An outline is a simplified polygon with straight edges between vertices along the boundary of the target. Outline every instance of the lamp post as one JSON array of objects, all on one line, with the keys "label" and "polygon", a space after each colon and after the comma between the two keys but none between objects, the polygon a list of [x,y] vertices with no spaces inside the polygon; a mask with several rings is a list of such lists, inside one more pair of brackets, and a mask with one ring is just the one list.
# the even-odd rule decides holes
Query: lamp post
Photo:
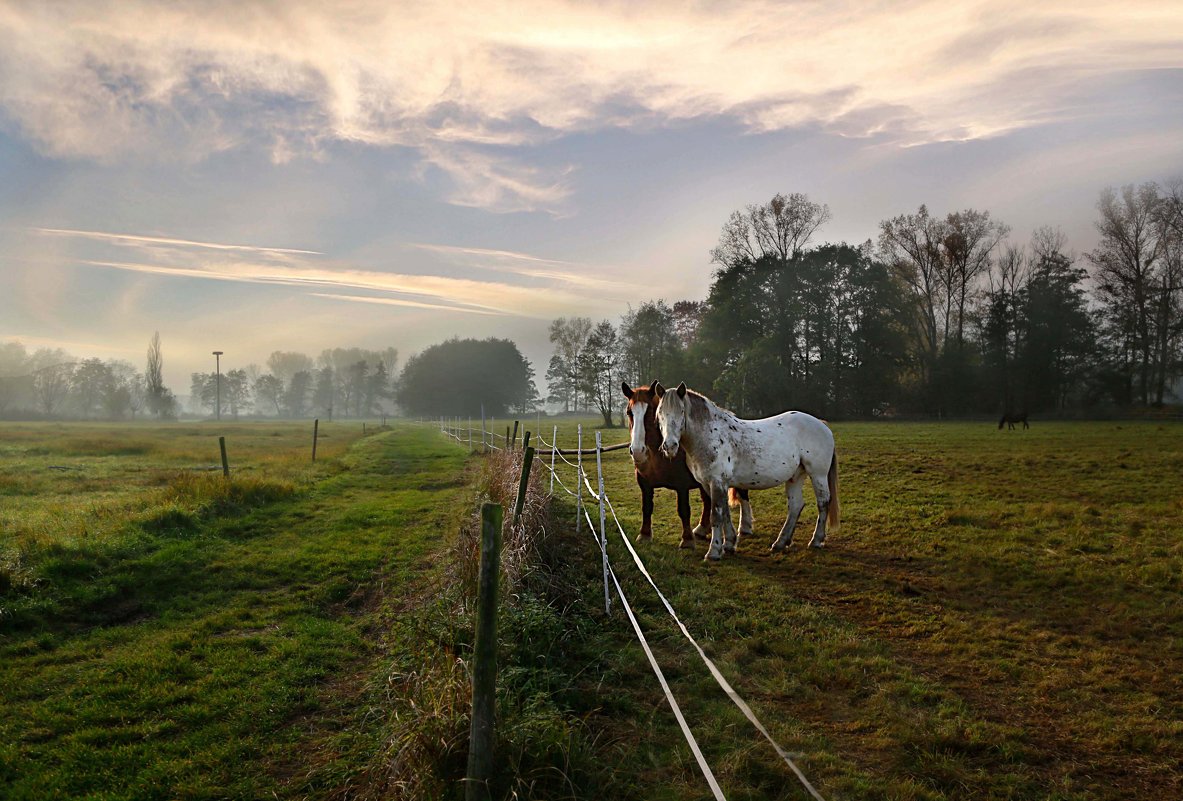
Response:
[{"label": "lamp post", "polygon": [[220,422],[220,357],[225,352],[221,351],[214,351],[213,354],[216,358],[216,419]]}]

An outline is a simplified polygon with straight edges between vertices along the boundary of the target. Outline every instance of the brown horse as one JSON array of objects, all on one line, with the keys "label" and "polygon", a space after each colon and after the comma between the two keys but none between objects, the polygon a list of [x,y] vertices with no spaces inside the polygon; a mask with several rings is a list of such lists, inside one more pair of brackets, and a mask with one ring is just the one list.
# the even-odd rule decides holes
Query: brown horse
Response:
[{"label": "brown horse", "polygon": [[[682,523],[682,539],[679,547],[686,548],[693,547],[694,538],[706,540],[710,533],[712,505],[710,498],[690,472],[683,452],[671,459],[660,456],[661,434],[656,421],[656,411],[659,399],[653,388],[659,383],[653,380],[650,385],[633,388],[626,382],[622,383],[622,391],[628,402],[627,418],[630,430],[630,452],[633,458],[637,483],[641,490],[643,518],[639,538],[652,538],[651,524],[654,490],[658,488],[672,488],[677,494],[677,511]],[[692,530],[690,526],[690,507],[689,492],[698,489],[703,505],[699,524]],[[741,529],[750,534],[752,523],[747,489],[736,491],[741,501]],[[640,420],[634,420],[634,414],[639,415]]]},{"label": "brown horse", "polygon": [[1024,429],[1029,429],[1028,418],[1028,413],[1024,411],[1017,412],[1007,411],[1003,413],[997,428],[1001,431],[1005,424],[1009,430],[1015,430],[1015,423],[1022,423]]}]

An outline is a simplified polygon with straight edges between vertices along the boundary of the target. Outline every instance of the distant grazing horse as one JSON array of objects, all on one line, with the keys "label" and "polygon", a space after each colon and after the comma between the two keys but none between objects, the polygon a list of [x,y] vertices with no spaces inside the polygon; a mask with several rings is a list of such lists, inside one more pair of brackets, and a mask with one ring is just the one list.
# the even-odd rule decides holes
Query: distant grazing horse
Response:
[{"label": "distant grazing horse", "polygon": [[1005,424],[1009,430],[1015,430],[1015,423],[1022,423],[1024,429],[1029,429],[1028,419],[1028,415],[1027,411],[1017,412],[1006,411],[1002,416],[998,425],[998,429],[1001,430]]},{"label": "distant grazing horse", "polygon": [[[651,538],[654,488],[670,488],[677,492],[677,511],[682,523],[682,539],[679,547],[686,548],[693,547],[694,538],[706,539],[712,512],[711,499],[687,468],[685,454],[679,454],[673,459],[662,458],[657,455],[661,444],[661,434],[656,421],[657,398],[653,389],[661,385],[656,380],[648,386],[630,387],[628,383],[622,383],[622,391],[628,402],[627,417],[630,429],[630,451],[634,463],[636,479],[642,493],[642,523],[639,538]],[[753,519],[747,491],[739,491],[741,511],[741,532],[752,533]],[[689,492],[698,489],[703,505],[700,521],[694,529],[690,529],[690,507]]]},{"label": "distant grazing horse", "polygon": [[803,504],[803,479],[808,474],[816,496],[819,515],[810,546],[823,547],[828,521],[834,531],[839,525],[838,475],[833,433],[824,423],[807,413],[792,411],[760,420],[743,420],[697,393],[688,390],[683,382],[673,391],[655,388],[660,399],[656,418],[663,434],[662,451],[671,458],[684,451],[690,472],[709,493],[713,503],[712,540],[706,559],[719,560],[724,551],[735,551],[736,533],[725,503],[728,488],[761,489],[785,485],[789,514],[771,550],[781,551],[789,544]]}]

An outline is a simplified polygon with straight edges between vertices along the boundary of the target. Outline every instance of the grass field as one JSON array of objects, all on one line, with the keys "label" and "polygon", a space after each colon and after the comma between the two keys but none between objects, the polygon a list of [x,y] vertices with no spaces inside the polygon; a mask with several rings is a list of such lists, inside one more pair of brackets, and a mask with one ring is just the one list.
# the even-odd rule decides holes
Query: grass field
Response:
[{"label": "grass field", "polygon": [[[423,639],[438,640],[437,667],[454,671],[465,655],[466,637],[443,606],[412,624],[476,499],[474,457],[427,425],[409,425],[362,439],[359,424],[330,426],[315,470],[308,464],[308,426],[242,424],[215,431],[207,426],[6,425],[0,432],[0,790],[4,798],[361,798],[391,754],[391,727],[439,699],[413,696],[409,677],[425,674]],[[843,522],[823,551],[807,550],[809,511],[788,554],[767,552],[784,516],[783,492],[755,492],[756,535],[718,565],[679,548],[673,493],[658,491],[653,540],[639,548],[659,584],[712,658],[828,799],[1158,799],[1183,797],[1183,427],[1150,423],[1037,423],[1027,432],[998,432],[989,424],[837,424]],[[595,546],[571,530],[575,508],[562,494],[554,502],[562,591],[519,599],[503,620],[505,767],[562,779],[515,785],[519,798],[697,799],[711,797],[619,608],[604,620]],[[614,540],[609,552],[690,723],[730,799],[806,798],[790,771],[722,694]],[[630,534],[639,528],[640,503],[626,451],[605,455],[607,491]],[[226,433],[235,479],[225,483],[216,467],[218,433]],[[561,420],[560,439],[574,443],[574,421]],[[438,722],[449,738],[465,729],[455,720]],[[610,430],[604,443],[624,441],[622,430]],[[580,754],[552,754],[565,741]]]},{"label": "grass field", "polygon": [[[653,541],[640,549],[653,574],[700,641],[785,747],[803,754],[809,775],[832,797],[917,799],[1006,798],[1110,799],[1183,797],[1183,478],[1183,426],[1146,423],[1036,423],[1030,431],[999,432],[990,424],[837,424],[843,523],[822,552],[804,548],[814,519],[807,512],[787,555],[767,551],[786,515],[782,491],[755,492],[756,535],[720,564],[703,564],[702,553],[676,550],[679,534],[672,492],[658,492]],[[770,748],[722,695],[634,570],[619,569],[651,628],[685,710],[731,798],[805,798]],[[706,788],[686,749],[648,731],[661,723],[677,742],[674,725],[637,650],[621,645],[619,666],[636,709],[607,724],[618,729],[622,757],[641,767],[649,798],[708,798]],[[610,454],[605,485],[628,531],[639,529],[639,499],[626,454]],[[617,542],[611,549],[619,566],[627,558]],[[605,435],[605,443],[625,440],[620,431]],[[574,440],[569,425],[559,434],[566,444]]]}]

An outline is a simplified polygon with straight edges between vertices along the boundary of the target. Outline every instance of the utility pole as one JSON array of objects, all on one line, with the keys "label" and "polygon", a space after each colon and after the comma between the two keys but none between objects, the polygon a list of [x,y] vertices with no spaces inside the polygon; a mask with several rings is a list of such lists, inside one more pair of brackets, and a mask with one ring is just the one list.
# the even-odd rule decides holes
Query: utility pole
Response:
[{"label": "utility pole", "polygon": [[214,351],[213,354],[216,358],[216,419],[220,422],[220,357],[225,352],[221,351]]}]

